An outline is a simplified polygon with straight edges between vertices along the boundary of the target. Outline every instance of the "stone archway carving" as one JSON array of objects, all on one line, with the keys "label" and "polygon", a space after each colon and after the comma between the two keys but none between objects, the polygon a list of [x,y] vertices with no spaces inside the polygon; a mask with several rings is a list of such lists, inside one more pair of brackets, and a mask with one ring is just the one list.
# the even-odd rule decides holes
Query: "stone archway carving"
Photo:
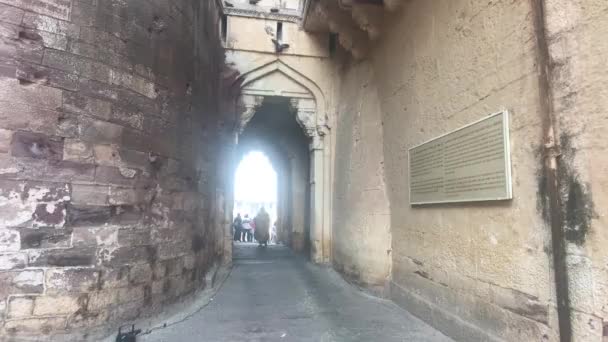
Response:
[{"label": "stone archway carving", "polygon": [[235,80],[235,84],[241,83],[241,94],[238,99],[238,124],[236,128],[237,135],[243,131],[263,102],[265,97],[274,96],[290,98],[290,107],[297,121],[310,141],[309,147],[311,164],[310,181],[310,227],[311,259],[317,263],[326,263],[330,261],[331,232],[330,228],[331,198],[330,165],[331,155],[330,144],[325,143],[330,136],[331,131],[328,125],[327,112],[327,103],[324,95],[320,88],[311,80],[279,59],[272,62],[253,69]]}]

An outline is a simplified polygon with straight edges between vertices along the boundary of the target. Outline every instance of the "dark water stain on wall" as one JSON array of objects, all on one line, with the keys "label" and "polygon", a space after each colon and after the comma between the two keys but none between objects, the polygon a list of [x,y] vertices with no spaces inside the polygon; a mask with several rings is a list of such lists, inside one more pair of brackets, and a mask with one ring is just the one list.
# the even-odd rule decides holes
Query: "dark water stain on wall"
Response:
[{"label": "dark water stain on wall", "polygon": [[[558,162],[558,182],[561,207],[562,226],[564,230],[565,239],[569,242],[579,245],[583,245],[590,230],[592,220],[596,215],[594,211],[594,206],[591,193],[590,185],[581,180],[578,171],[574,166],[574,162],[577,150],[572,141],[574,137],[565,131],[560,137],[560,154]],[[538,183],[537,204],[537,208],[544,220],[550,224],[550,213],[548,191],[548,187],[546,175],[544,162],[537,178]]]},{"label": "dark water stain on wall", "polygon": [[562,201],[562,213],[564,220],[565,239],[578,245],[583,245],[591,227],[591,222],[594,216],[593,203],[589,184],[583,183],[580,179],[578,172],[574,167],[574,160],[577,150],[572,143],[572,136],[566,133],[560,135],[561,157],[561,161],[559,164],[558,174],[560,183],[560,193]]}]

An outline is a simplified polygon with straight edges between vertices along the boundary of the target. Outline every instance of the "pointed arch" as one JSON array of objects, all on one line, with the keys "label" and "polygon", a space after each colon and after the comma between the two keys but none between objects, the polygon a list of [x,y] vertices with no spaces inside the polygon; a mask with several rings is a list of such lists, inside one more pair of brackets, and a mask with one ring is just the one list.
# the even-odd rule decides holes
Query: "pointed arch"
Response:
[{"label": "pointed arch", "polygon": [[[312,96],[314,98],[317,105],[317,114],[322,118],[324,118],[327,112],[327,103],[324,95],[320,88],[316,83],[281,60],[278,59],[255,68],[239,76],[234,82],[235,85],[240,83],[240,88],[244,89],[249,85],[256,81],[261,80],[277,72],[286,77],[307,90]],[[261,96],[265,94],[257,94]]]}]

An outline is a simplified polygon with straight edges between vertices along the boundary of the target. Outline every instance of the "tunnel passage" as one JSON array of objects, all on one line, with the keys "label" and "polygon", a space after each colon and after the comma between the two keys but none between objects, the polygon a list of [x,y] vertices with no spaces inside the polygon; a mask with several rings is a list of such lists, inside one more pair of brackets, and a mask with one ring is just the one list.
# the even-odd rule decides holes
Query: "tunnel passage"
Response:
[{"label": "tunnel passage", "polygon": [[268,157],[277,173],[277,188],[278,192],[277,215],[277,237],[280,242],[291,247],[295,252],[310,253],[310,202],[309,179],[310,167],[309,148],[309,140],[296,120],[289,98],[281,97],[265,97],[262,103],[257,109],[253,117],[240,136],[237,147],[237,160],[241,160],[249,151],[261,151]]}]

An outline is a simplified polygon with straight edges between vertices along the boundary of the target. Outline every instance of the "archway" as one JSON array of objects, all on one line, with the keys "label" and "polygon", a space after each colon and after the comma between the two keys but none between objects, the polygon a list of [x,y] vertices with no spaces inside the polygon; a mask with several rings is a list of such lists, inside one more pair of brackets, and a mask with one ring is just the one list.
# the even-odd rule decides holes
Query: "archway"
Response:
[{"label": "archway", "polygon": [[289,99],[280,97],[266,97],[256,110],[256,114],[239,136],[236,153],[236,160],[240,160],[252,151],[259,151],[265,154],[269,159],[277,173],[277,241],[290,247],[295,251],[308,254],[310,250],[310,199],[309,176],[310,164],[308,147],[309,143],[307,138],[294,116]]},{"label": "archway", "polygon": [[[277,60],[273,62],[254,69],[238,78],[235,82],[241,84],[241,94],[238,99],[237,110],[237,141],[254,117],[260,113],[259,109],[267,102],[279,100],[289,104],[289,110],[285,111],[297,122],[306,139],[308,172],[306,185],[307,201],[307,209],[304,215],[308,222],[309,230],[303,238],[304,242],[304,247],[310,254],[312,261],[319,263],[328,263],[330,259],[331,235],[330,218],[331,208],[331,131],[328,125],[327,110],[324,96],[316,84],[281,61]],[[292,200],[296,199],[292,194]]]}]

